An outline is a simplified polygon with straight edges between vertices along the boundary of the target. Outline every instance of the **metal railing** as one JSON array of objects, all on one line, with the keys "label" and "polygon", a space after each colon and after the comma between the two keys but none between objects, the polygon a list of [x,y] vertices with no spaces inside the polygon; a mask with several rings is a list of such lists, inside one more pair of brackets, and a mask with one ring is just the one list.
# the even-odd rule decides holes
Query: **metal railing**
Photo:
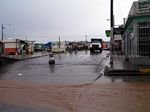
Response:
[{"label": "metal railing", "polygon": [[149,56],[150,58],[150,22],[140,22],[142,23],[138,23],[138,55],[143,56]]}]

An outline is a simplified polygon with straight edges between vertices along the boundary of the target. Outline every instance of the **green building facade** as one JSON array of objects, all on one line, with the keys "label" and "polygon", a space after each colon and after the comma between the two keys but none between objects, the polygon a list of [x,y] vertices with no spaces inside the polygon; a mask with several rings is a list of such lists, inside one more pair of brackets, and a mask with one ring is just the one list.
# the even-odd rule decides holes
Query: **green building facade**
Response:
[{"label": "green building facade", "polygon": [[132,64],[139,65],[150,65],[150,0],[146,0],[142,1],[140,0],[136,2],[134,2],[132,6],[126,23],[125,26],[124,31],[125,29],[124,38],[124,45],[125,51],[124,49],[125,55],[125,56]]}]

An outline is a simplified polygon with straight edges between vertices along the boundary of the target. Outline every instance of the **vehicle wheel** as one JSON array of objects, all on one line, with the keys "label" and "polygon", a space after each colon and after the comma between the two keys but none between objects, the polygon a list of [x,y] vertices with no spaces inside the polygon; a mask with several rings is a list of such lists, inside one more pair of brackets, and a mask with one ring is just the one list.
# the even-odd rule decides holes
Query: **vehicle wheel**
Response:
[{"label": "vehicle wheel", "polygon": [[94,50],[91,48],[90,47],[90,51],[92,54]]},{"label": "vehicle wheel", "polygon": [[100,49],[100,53],[102,53],[102,49]]}]

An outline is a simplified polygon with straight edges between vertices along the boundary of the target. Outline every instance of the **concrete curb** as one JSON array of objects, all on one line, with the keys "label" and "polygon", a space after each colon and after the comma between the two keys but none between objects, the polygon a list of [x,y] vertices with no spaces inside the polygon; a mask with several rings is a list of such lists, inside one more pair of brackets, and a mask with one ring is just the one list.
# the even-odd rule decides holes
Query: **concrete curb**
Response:
[{"label": "concrete curb", "polygon": [[150,77],[150,72],[142,72],[141,70],[137,69],[138,70],[134,69],[115,69],[109,68],[105,68],[104,75],[109,76],[140,76],[138,75],[144,76],[145,74],[145,76],[149,75]]},{"label": "concrete curb", "polygon": [[43,57],[44,56],[48,56],[48,54],[43,54],[41,55],[37,55],[33,56],[35,55],[21,57],[2,57],[0,58],[6,59],[18,61],[30,59],[35,58]]},{"label": "concrete curb", "polygon": [[20,57],[16,58],[12,57],[1,57],[0,61],[0,65],[4,65],[10,63],[20,61],[27,60],[35,58],[38,58],[50,55],[48,54],[40,54],[42,55],[37,55],[33,56],[35,55],[23,57],[18,58]]}]

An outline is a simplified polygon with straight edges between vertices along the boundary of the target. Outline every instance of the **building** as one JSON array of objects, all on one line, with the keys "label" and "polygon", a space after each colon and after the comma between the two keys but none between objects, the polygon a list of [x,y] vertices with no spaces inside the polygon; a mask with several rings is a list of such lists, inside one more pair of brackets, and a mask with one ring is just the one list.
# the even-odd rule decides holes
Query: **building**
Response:
[{"label": "building", "polygon": [[4,42],[0,41],[0,56],[3,52],[3,43]]},{"label": "building", "polygon": [[51,52],[52,46],[52,42],[49,42],[45,44],[45,47],[46,51]]},{"label": "building", "polygon": [[52,42],[52,52],[66,52],[66,43],[63,41],[59,42]]},{"label": "building", "polygon": [[45,45],[42,43],[35,43],[34,46],[34,51],[36,52],[40,51],[44,51],[45,49]]},{"label": "building", "polygon": [[128,59],[132,64],[137,65],[150,65],[150,0],[138,0],[140,1],[133,2],[133,4],[130,10],[127,21],[126,22],[124,30],[124,41],[125,55],[126,59]]},{"label": "building", "polygon": [[33,54],[34,52],[34,42],[36,41],[26,41],[28,44],[28,54]]},{"label": "building", "polygon": [[26,41],[18,39],[10,39],[6,40],[3,42],[4,46],[4,54],[7,55],[15,55],[18,54],[16,55],[27,54],[28,52],[28,43]]},{"label": "building", "polygon": [[121,32],[120,34],[116,34],[114,35],[113,44],[113,49],[116,51],[122,52],[122,37]]}]

